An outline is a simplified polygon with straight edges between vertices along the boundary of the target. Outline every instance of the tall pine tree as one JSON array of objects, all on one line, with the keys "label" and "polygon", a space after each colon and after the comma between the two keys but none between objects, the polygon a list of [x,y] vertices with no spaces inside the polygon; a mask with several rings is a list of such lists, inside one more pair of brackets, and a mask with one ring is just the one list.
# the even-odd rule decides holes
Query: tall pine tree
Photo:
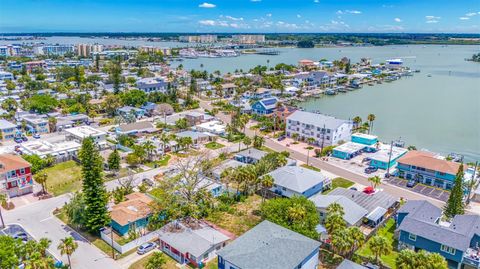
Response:
[{"label": "tall pine tree", "polygon": [[454,184],[447,202],[444,208],[444,214],[446,218],[451,219],[456,215],[460,215],[464,213],[463,193],[463,185],[464,171],[463,164],[461,164],[457,173]]},{"label": "tall pine tree", "polygon": [[91,233],[98,233],[100,228],[102,228],[110,222],[110,217],[107,208],[107,201],[108,203],[107,193],[102,176],[102,159],[92,138],[88,138],[83,141],[81,150],[79,154],[82,166],[83,186],[83,191],[85,203],[85,226]]}]

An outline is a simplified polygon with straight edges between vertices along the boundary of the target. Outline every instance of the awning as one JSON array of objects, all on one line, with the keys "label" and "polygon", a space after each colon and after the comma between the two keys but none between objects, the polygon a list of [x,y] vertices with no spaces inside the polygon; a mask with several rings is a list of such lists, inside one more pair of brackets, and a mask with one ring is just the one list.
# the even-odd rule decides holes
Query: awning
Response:
[{"label": "awning", "polygon": [[387,209],[380,207],[378,207],[376,208],[366,216],[367,219],[375,223],[379,220],[386,214],[387,210]]}]

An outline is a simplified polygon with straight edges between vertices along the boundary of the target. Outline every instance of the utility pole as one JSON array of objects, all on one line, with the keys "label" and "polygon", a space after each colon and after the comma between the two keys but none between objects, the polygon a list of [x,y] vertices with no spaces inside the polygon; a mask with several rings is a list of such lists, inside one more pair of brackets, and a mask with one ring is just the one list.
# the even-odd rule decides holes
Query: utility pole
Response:
[{"label": "utility pole", "polygon": [[113,235],[113,227],[111,226],[110,228],[111,242],[112,255],[112,259],[115,260],[115,250],[113,246],[114,242]]},{"label": "utility pole", "polygon": [[320,154],[324,153],[323,152],[324,146],[325,134],[326,130],[325,128],[325,124],[323,125],[322,134],[322,139],[321,148],[321,152]]},{"label": "utility pole", "polygon": [[391,159],[392,155],[393,147],[393,139],[391,142],[391,145],[389,153],[389,157],[387,165],[387,172],[385,176],[387,178],[391,177],[390,176],[389,172]]},{"label": "utility pole", "polygon": [[476,161],[471,181],[468,186],[469,187],[467,199],[466,204],[469,204],[470,202],[471,193],[472,189],[474,186],[476,182],[476,173],[478,165],[478,161]]}]

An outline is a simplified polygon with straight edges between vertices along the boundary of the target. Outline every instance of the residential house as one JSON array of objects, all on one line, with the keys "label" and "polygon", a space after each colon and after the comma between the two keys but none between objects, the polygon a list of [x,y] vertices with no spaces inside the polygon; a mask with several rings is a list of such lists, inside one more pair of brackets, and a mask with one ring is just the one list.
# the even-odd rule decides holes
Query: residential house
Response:
[{"label": "residential house", "polygon": [[259,100],[252,104],[251,109],[252,107],[252,113],[259,115],[268,115],[272,114],[275,110],[277,106],[278,100],[276,97],[270,97],[272,98],[267,98]]},{"label": "residential house", "polygon": [[367,267],[356,263],[350,260],[346,259],[345,259],[335,268],[338,269],[374,269],[371,267]]},{"label": "residential house", "polygon": [[350,121],[338,119],[334,117],[321,114],[297,110],[288,117],[287,116],[286,131],[286,135],[291,138],[295,134],[297,134],[300,140],[307,141],[309,137],[314,139],[314,144],[321,146],[329,146],[338,144],[341,141],[346,141],[350,140],[353,123]]},{"label": "residential house", "polygon": [[409,201],[399,209],[397,213],[397,226],[396,233],[398,236],[398,249],[408,248],[416,251],[423,250],[441,255],[447,260],[449,268],[480,268],[480,215],[457,215],[450,221],[444,221],[442,217],[442,209],[439,208],[427,201]]},{"label": "residential house", "polygon": [[277,124],[285,124],[288,117],[297,110],[297,108],[290,106],[283,105],[278,107],[274,113],[275,113],[275,119],[278,121]]},{"label": "residential house", "polygon": [[417,181],[427,185],[429,185],[445,189],[451,189],[453,186],[456,174],[459,170],[460,164],[455,162],[445,160],[440,158],[429,152],[421,151],[410,151],[397,161],[398,163],[397,168],[399,173],[399,177]]},{"label": "residential house", "polygon": [[327,217],[327,209],[331,204],[336,203],[343,207],[344,214],[343,218],[348,226],[360,226],[364,218],[369,212],[364,208],[348,198],[348,197],[341,195],[326,195],[318,194],[309,198],[315,205],[319,214],[320,220],[320,224],[324,224]]},{"label": "residential house", "polygon": [[176,136],[179,138],[186,137],[190,137],[192,140],[193,144],[201,144],[206,143],[211,140],[211,137],[215,135],[209,133],[197,131],[188,130],[182,132],[176,133]]},{"label": "residential house", "polygon": [[372,194],[367,194],[363,192],[339,187],[332,190],[328,195],[338,196],[342,196],[347,198],[354,202],[361,207],[369,211],[365,217],[365,223],[370,226],[375,227],[384,220],[385,216],[393,210],[398,204],[398,200],[394,197],[387,193],[383,191],[378,191]]},{"label": "residential house", "polygon": [[206,132],[220,136],[224,136],[226,133],[226,125],[222,123],[224,122],[214,120],[214,121],[205,122],[195,126],[195,129],[201,132]]},{"label": "residential house", "polygon": [[14,139],[15,135],[17,131],[17,126],[14,124],[4,119],[0,119],[0,141],[5,141]]},{"label": "residential house", "polygon": [[80,126],[76,127],[65,129],[66,137],[67,140],[73,140],[79,142],[77,143],[82,143],[85,138],[92,138],[95,143],[101,148],[105,148],[107,145],[106,137],[107,133],[89,126]]},{"label": "residential house", "polygon": [[137,122],[119,125],[116,129],[116,134],[119,135],[133,135],[145,133],[153,133],[157,131],[157,130],[151,122],[145,121],[137,121]]},{"label": "residential house", "polygon": [[233,241],[222,250],[218,252],[218,269],[250,269],[254,268],[271,269],[291,269],[295,268],[302,269],[316,269],[319,263],[319,252],[320,242],[314,240],[269,221],[265,220]]},{"label": "residential house", "polygon": [[117,109],[117,113],[121,116],[128,119],[129,118],[131,117],[136,118],[140,118],[144,117],[146,113],[144,109],[129,106],[125,106],[121,108],[119,108]]},{"label": "residential house", "polygon": [[122,236],[128,233],[130,229],[138,229],[145,228],[148,224],[148,220],[152,213],[151,206],[153,199],[143,193],[132,193],[125,196],[126,200],[117,204],[112,206],[110,213],[111,219],[111,227],[118,233]]},{"label": "residential house", "polygon": [[189,126],[192,126],[197,125],[205,121],[207,115],[204,113],[193,111],[185,114],[185,119],[186,117]]},{"label": "residential house", "polygon": [[398,147],[391,145],[380,144],[377,151],[368,157],[371,159],[370,166],[377,167],[377,168],[387,170],[387,169],[395,167],[399,158],[400,158],[408,152],[408,150],[404,148]]},{"label": "residential house", "polygon": [[136,83],[136,87],[140,90],[148,94],[148,93],[155,92],[160,92],[165,93],[167,88],[167,83],[164,77],[155,77],[151,78],[145,78],[139,79]]},{"label": "residential house", "polygon": [[44,158],[49,155],[55,157],[56,162],[62,162],[74,159],[76,159],[81,146],[78,142],[74,141],[49,142],[45,140],[31,140],[20,144],[20,149],[19,149],[22,154],[26,154],[30,155],[34,154]]},{"label": "residential house", "polygon": [[234,169],[238,167],[248,165],[244,163],[236,160],[230,159],[231,160],[226,160],[212,170],[212,176],[216,181],[220,181],[222,172],[229,168],[233,168]]},{"label": "residential house", "polygon": [[[236,153],[233,159],[246,164],[254,164],[261,160],[264,156],[268,154],[267,152],[254,148],[250,148]],[[296,160],[289,158],[287,158],[287,165],[290,166],[296,166]]]},{"label": "residential house", "polygon": [[235,94],[237,87],[234,83],[226,83],[221,85],[224,96],[231,96]]},{"label": "residential house", "polygon": [[331,187],[331,180],[325,176],[320,172],[298,166],[283,166],[267,174],[273,178],[274,184],[270,190],[276,194],[290,198],[294,196],[304,196],[308,198],[322,191]]},{"label": "residential house", "polygon": [[263,88],[258,88],[253,92],[248,91],[243,94],[243,97],[247,99],[257,99],[255,100],[271,98],[272,96],[272,91],[271,89]]},{"label": "residential house", "polygon": [[209,261],[213,259],[217,256],[217,252],[224,247],[230,239],[228,236],[217,230],[206,223],[194,220],[188,223],[180,221],[175,221],[168,224],[163,227],[158,231],[158,235],[160,243],[160,247],[161,251],[167,254],[181,264],[188,264],[194,267],[202,267]]},{"label": "residential house", "polygon": [[49,116],[57,118],[56,126],[56,130],[61,130],[75,126],[86,124],[90,124],[90,119],[87,115],[83,114],[75,114],[63,116],[58,116],[50,115],[49,113]]},{"label": "residential house", "polygon": [[28,115],[23,115],[21,118],[22,121],[25,121],[26,125],[27,128],[30,133],[48,133],[50,132],[49,127],[48,120],[45,116],[34,114],[26,114]]},{"label": "residential house", "polygon": [[30,163],[26,161],[21,157],[17,155],[9,154],[0,154],[0,192],[5,192],[10,197],[14,197],[33,192],[33,183],[31,171],[31,167]]}]

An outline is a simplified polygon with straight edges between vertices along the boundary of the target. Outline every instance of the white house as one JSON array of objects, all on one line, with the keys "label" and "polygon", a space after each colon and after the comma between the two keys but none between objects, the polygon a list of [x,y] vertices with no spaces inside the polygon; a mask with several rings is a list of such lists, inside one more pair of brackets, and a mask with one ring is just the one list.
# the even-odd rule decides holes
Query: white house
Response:
[{"label": "white house", "polygon": [[102,148],[106,146],[107,145],[106,138],[106,132],[99,130],[89,126],[79,126],[77,127],[76,127],[65,129],[67,139],[72,140],[74,140],[80,143],[86,138],[91,137],[98,146]]},{"label": "white house", "polygon": [[339,141],[349,141],[351,136],[351,132],[353,125],[352,121],[338,119],[334,117],[316,113],[301,111],[298,110],[287,117],[286,126],[286,135],[291,138],[294,134],[298,134],[298,139],[305,141],[309,138],[313,138],[315,140],[314,144],[321,146],[327,146],[339,144]]},{"label": "white house", "polygon": [[165,92],[167,87],[167,84],[164,77],[155,77],[153,78],[144,78],[137,81],[136,85],[138,89],[144,91],[145,93],[156,92]]},{"label": "white house", "polygon": [[274,185],[270,190],[275,193],[285,197],[304,196],[308,198],[330,187],[332,181],[320,172],[298,166],[283,166],[267,174],[274,178]]}]

